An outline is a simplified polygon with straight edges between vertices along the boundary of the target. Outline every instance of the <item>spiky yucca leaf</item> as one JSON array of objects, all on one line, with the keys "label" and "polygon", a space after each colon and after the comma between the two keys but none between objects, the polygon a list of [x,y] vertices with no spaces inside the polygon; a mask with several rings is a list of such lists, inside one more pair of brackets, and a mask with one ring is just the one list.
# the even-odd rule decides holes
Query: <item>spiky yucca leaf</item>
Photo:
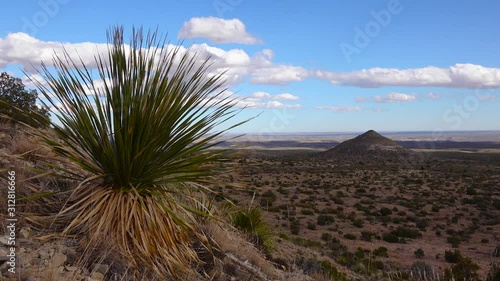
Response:
[{"label": "spiky yucca leaf", "polygon": [[90,235],[94,239],[114,237],[118,247],[135,267],[146,266],[160,275],[165,274],[175,276],[197,259],[190,240],[196,232],[193,226],[194,219],[182,197],[191,182],[204,183],[210,174],[209,164],[220,156],[220,151],[209,150],[226,130],[215,132],[216,127],[232,118],[237,112],[233,107],[234,101],[223,96],[223,85],[222,74],[209,75],[210,59],[200,60],[182,47],[167,47],[154,31],[145,37],[141,30],[134,30],[130,45],[125,45],[123,29],[116,27],[108,33],[108,56],[98,55],[96,59],[98,77],[105,85],[100,89],[90,68],[83,63],[72,60],[66,52],[64,57],[56,56],[54,60],[56,75],[48,66],[42,65],[42,72],[48,87],[37,81],[38,87],[52,108],[61,109],[60,113],[54,112],[59,120],[51,123],[60,141],[49,137],[43,138],[57,154],[65,157],[89,174],[74,191],[72,203],[60,212],[60,218],[65,218],[69,221],[64,233],[79,231]]}]

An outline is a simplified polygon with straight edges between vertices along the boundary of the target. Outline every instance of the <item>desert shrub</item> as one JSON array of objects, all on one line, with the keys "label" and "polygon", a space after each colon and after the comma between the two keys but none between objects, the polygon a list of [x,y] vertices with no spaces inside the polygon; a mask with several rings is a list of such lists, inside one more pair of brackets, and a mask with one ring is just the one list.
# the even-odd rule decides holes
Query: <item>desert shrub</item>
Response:
[{"label": "desert shrub", "polygon": [[462,256],[459,250],[451,251],[446,250],[445,253],[445,260],[449,263],[457,263],[462,257]]},{"label": "desert shrub", "polygon": [[317,218],[317,224],[320,225],[329,225],[333,223],[334,221],[334,217],[330,215],[319,214]]},{"label": "desert shrub", "polygon": [[372,241],[372,239],[375,235],[375,233],[370,231],[361,231],[361,238],[366,241]]},{"label": "desert shrub", "polygon": [[291,239],[291,241],[295,244],[304,247],[314,247],[318,248],[322,246],[322,244],[320,241],[316,241],[299,237],[296,237]]},{"label": "desert shrub", "polygon": [[390,243],[398,243],[399,241],[399,237],[391,232],[392,233],[384,233],[382,237],[383,240]]},{"label": "desert shrub", "polygon": [[491,265],[490,269],[487,276],[487,281],[495,281],[500,280],[500,268],[494,261]]},{"label": "desert shrub", "polygon": [[308,222],[306,228],[310,230],[316,230],[316,224],[312,222]]},{"label": "desert shrub", "polygon": [[380,214],[383,216],[388,216],[392,214],[392,210],[386,207],[384,207],[380,209]]},{"label": "desert shrub", "polygon": [[327,277],[328,277],[332,280],[344,281],[349,280],[345,274],[341,272],[334,266],[329,262],[327,261],[321,261],[320,264],[324,273],[325,273]]},{"label": "desert shrub", "polygon": [[417,230],[404,227],[398,227],[398,228],[390,233],[394,234],[396,236],[406,238],[411,238],[413,239],[422,236],[422,234]]},{"label": "desert shrub", "polygon": [[373,254],[376,256],[384,257],[388,257],[388,252],[387,254],[388,249],[386,247],[382,247],[382,246],[378,248],[374,250],[373,249]]},{"label": "desert shrub", "polygon": [[447,238],[447,242],[451,244],[453,248],[458,248],[461,241],[461,238],[457,236],[450,236],[448,237]]},{"label": "desert shrub", "polygon": [[414,253],[415,257],[421,259],[419,258],[423,258],[425,256],[424,251],[420,248],[414,251]]},{"label": "desert shrub", "polygon": [[425,219],[418,219],[416,222],[416,227],[417,227],[422,230],[426,230],[424,229],[429,226],[429,224],[427,220]]},{"label": "desert shrub", "polygon": [[301,214],[306,215],[314,215],[314,211],[309,209],[302,209],[301,212]]},{"label": "desert shrub", "polygon": [[445,270],[444,280],[477,280],[479,276],[478,271],[480,269],[479,266],[468,257],[460,257],[456,263],[450,268]]},{"label": "desert shrub", "polygon": [[272,191],[268,190],[261,195],[261,198],[260,205],[264,207],[271,206],[276,201],[277,197]]},{"label": "desert shrub", "polygon": [[300,221],[296,219],[290,221],[290,228],[291,234],[296,235],[298,235],[300,231],[301,228]]},{"label": "desert shrub", "polygon": [[353,221],[353,225],[359,228],[362,228],[364,224],[363,220],[361,219],[356,219]]},{"label": "desert shrub", "polygon": [[265,220],[262,215],[260,208],[256,206],[249,206],[234,210],[230,212],[230,218],[232,225],[247,234],[254,243],[259,247],[263,249],[268,252],[270,252],[272,248],[272,234],[271,229],[269,225]]},{"label": "desert shrub", "polygon": [[477,192],[475,188],[470,186],[471,187],[467,187],[466,192],[467,195],[477,195]]},{"label": "desert shrub", "polygon": [[332,239],[333,237],[330,233],[324,232],[326,233],[322,233],[321,238],[324,241],[328,241]]},{"label": "desert shrub", "polygon": [[356,240],[356,236],[354,234],[348,233],[349,234],[345,234],[344,237],[345,238],[349,240]]}]

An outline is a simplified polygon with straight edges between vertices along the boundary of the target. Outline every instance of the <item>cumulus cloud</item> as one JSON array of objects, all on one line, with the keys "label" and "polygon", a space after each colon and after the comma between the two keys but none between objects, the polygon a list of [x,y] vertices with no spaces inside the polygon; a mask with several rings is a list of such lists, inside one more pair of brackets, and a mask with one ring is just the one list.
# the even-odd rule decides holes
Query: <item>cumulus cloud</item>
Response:
[{"label": "cumulus cloud", "polygon": [[[226,50],[203,43],[192,45],[189,49],[182,46],[178,48],[180,54],[190,51],[198,55],[198,63],[203,62],[208,55],[212,58],[213,62],[209,75],[216,75],[222,71],[226,71],[223,76],[227,81],[226,85],[231,86],[241,83],[247,79],[251,84],[284,85],[309,79],[318,79],[328,81],[334,85],[345,85],[359,87],[372,87],[401,86],[416,87],[421,86],[459,88],[500,88],[500,68],[490,68],[478,65],[468,64],[459,64],[446,68],[440,68],[432,66],[412,69],[373,68],[347,72],[332,72],[308,69],[296,65],[273,63],[274,53],[271,49],[264,49],[252,55],[241,49],[232,49]],[[52,59],[54,54],[62,56],[65,49],[78,64],[80,60],[90,68],[96,68],[95,55],[107,52],[108,45],[104,43],[93,43],[89,42],[75,43],[42,41],[24,33],[11,33],[0,39],[0,69],[5,68],[9,65],[21,65],[25,70],[32,71],[31,65],[39,65],[42,61],[49,67],[53,65]],[[163,47],[169,50],[176,47],[170,44]],[[357,103],[366,101],[361,97],[356,99]]]},{"label": "cumulus cloud", "polygon": [[360,111],[364,109],[358,106],[316,106],[315,108],[317,109],[333,111],[334,112],[343,112]]},{"label": "cumulus cloud", "polygon": [[423,86],[446,87],[455,88],[467,88],[471,89],[478,88],[500,88],[500,68],[490,68],[479,65],[469,64],[456,64],[447,68],[442,68],[431,66],[421,68],[409,69],[379,68],[378,67],[350,72],[334,72],[318,71],[314,72],[314,76],[319,79],[326,80],[335,85],[346,85],[367,88],[390,86],[412,86],[416,87]]},{"label": "cumulus cloud", "polygon": [[380,103],[400,102],[411,102],[416,100],[416,96],[414,95],[407,94],[401,93],[390,93],[385,96],[375,96],[374,101]]},{"label": "cumulus cloud", "polygon": [[301,107],[299,104],[284,104],[278,101],[274,100],[273,101],[269,101],[264,104],[264,108],[269,109],[275,109],[284,108],[293,109],[297,109]]},{"label": "cumulus cloud", "polygon": [[[237,95],[231,91],[227,90],[224,96],[236,99],[234,105],[238,107],[244,107],[258,109],[270,109],[283,108],[296,109],[301,108],[301,104],[292,104],[284,103],[284,101],[297,100],[298,97],[288,93],[273,95],[266,92],[255,92],[249,95]],[[285,97],[289,99],[281,98]]]},{"label": "cumulus cloud", "polygon": [[189,39],[194,38],[204,38],[208,39],[213,43],[230,43],[253,44],[258,44],[263,42],[261,40],[247,33],[245,25],[238,19],[232,19],[228,20],[214,17],[198,17],[188,20],[190,21],[185,22],[178,35],[179,38],[185,38]]},{"label": "cumulus cloud", "polygon": [[295,66],[287,65],[272,65],[274,66],[263,68],[257,69],[253,71],[250,81],[255,84],[264,84],[281,85],[286,84],[292,82],[296,82],[305,80],[306,78],[310,76],[310,72],[304,68]]},{"label": "cumulus cloud", "polygon": [[107,44],[86,42],[80,43],[66,43],[60,42],[42,41],[24,33],[19,32],[7,34],[5,38],[0,38],[0,68],[4,68],[8,65],[21,65],[26,69],[31,69],[31,65],[39,65],[41,61],[51,66],[54,55],[63,56],[65,49],[72,58],[80,58],[75,62],[80,63],[80,60],[89,67],[96,67],[94,56],[99,53],[103,53],[107,51]]},{"label": "cumulus cloud", "polygon": [[[179,46],[179,55],[189,51],[197,54],[198,58],[197,62],[200,63],[210,56],[213,62],[209,75],[216,75],[222,71],[226,71],[223,76],[227,81],[227,86],[235,85],[244,81],[245,77],[249,77],[251,83],[260,84],[277,84],[282,85],[296,81],[301,81],[308,77],[309,71],[301,67],[273,63],[274,52],[269,49],[265,49],[251,56],[242,49],[234,49],[226,50],[204,44],[194,44],[189,48]],[[0,39],[0,69],[10,65],[19,65],[29,72],[33,72],[32,65],[38,66],[42,61],[49,67],[53,66],[53,56],[56,54],[63,57],[65,49],[69,54],[78,64],[81,59],[88,68],[96,68],[95,56],[107,52],[108,45],[104,43],[92,43],[88,42],[80,43],[51,42],[39,40],[25,33],[12,33]],[[169,50],[177,46],[170,44],[163,47]]]},{"label": "cumulus cloud", "polygon": [[297,96],[293,95],[289,93],[282,93],[284,94],[280,94],[273,96],[273,99],[278,100],[297,100],[300,98]]}]

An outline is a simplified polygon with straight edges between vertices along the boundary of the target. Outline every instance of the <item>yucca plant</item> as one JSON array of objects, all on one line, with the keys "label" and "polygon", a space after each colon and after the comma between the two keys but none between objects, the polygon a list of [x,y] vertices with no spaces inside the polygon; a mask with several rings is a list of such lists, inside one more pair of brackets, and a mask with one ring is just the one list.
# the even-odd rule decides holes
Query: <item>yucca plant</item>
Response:
[{"label": "yucca plant", "polygon": [[114,27],[108,33],[108,53],[96,55],[98,77],[104,85],[98,88],[95,73],[81,61],[76,61],[67,54],[54,57],[54,69],[42,64],[41,71],[47,86],[39,80],[35,82],[58,119],[51,122],[58,139],[42,136],[53,151],[81,168],[86,175],[72,174],[82,182],[74,189],[68,204],[57,216],[68,221],[63,234],[86,234],[93,241],[112,238],[120,251],[130,262],[132,267],[144,267],[160,276],[182,277],[198,259],[192,240],[198,238],[193,213],[202,208],[190,208],[186,196],[195,189],[203,189],[199,183],[210,182],[211,164],[221,155],[221,151],[211,149],[220,140],[223,133],[243,122],[220,128],[240,111],[233,107],[235,101],[224,96],[222,73],[211,74],[211,58],[200,58],[189,49],[168,46],[155,30],[144,35],[141,29],[134,31],[129,45],[125,44],[123,27]]},{"label": "yucca plant", "polygon": [[265,220],[259,207],[250,205],[251,206],[241,207],[240,208],[232,207],[237,209],[230,210],[229,214],[230,220],[233,226],[247,234],[252,241],[258,246],[267,253],[271,251],[273,246],[271,236],[271,229],[269,225]]}]

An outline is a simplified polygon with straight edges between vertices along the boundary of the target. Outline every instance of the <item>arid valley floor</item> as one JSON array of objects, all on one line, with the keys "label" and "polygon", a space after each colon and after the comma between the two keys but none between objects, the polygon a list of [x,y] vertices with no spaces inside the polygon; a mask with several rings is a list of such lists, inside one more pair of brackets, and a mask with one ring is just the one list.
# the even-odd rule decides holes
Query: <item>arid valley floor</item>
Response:
[{"label": "arid valley floor", "polygon": [[[272,256],[276,262],[286,264],[301,262],[310,264],[326,261],[342,265],[361,274],[382,269],[386,272],[394,272],[406,268],[432,267],[435,272],[442,272],[450,266],[451,253],[456,250],[479,265],[480,276],[485,279],[492,262],[499,261],[500,221],[500,132],[459,132],[441,135],[442,141],[433,140],[431,134],[405,133],[383,135],[397,141],[398,145],[412,149],[412,155],[402,160],[398,155],[372,156],[369,151],[341,157],[327,149],[357,135],[315,135],[260,137],[248,136],[231,143],[238,146],[234,158],[235,172],[221,177],[228,184],[218,187],[221,196],[242,204],[260,205],[276,235],[275,251]],[[367,139],[366,142],[377,142],[377,139]]]}]

